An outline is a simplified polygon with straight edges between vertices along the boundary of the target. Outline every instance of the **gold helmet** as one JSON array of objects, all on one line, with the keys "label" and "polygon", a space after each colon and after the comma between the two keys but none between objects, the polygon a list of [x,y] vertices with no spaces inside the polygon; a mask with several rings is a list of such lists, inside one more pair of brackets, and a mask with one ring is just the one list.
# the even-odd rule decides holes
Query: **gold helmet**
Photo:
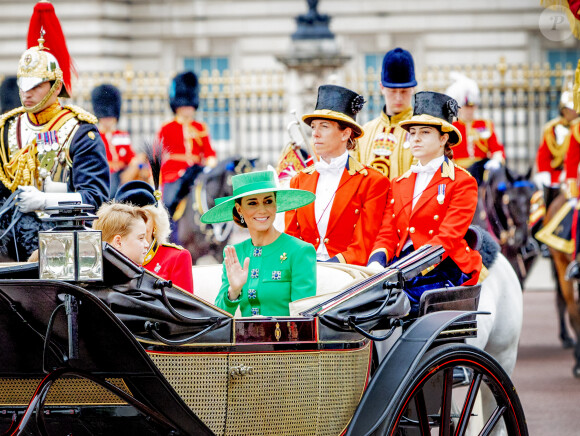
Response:
[{"label": "gold helmet", "polygon": [[567,108],[573,110],[574,110],[574,95],[573,90],[574,82],[573,71],[566,71],[564,74],[563,86],[562,91],[560,98],[559,105],[559,109]]},{"label": "gold helmet", "polygon": [[53,5],[46,0],[41,0],[35,6],[30,23],[27,41],[28,48],[21,57],[18,66],[17,77],[20,93],[25,92],[45,82],[49,82],[53,84],[50,91],[41,102],[32,108],[25,108],[29,112],[36,112],[52,96],[61,83],[63,85],[59,94],[62,97],[71,97],[71,75],[75,72],[60,23],[55,13]]}]

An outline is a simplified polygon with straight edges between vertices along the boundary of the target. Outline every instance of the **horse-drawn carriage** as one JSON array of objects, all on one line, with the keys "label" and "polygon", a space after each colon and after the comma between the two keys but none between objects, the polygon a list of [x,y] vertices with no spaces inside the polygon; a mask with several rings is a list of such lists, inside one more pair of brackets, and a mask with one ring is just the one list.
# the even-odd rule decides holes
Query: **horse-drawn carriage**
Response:
[{"label": "horse-drawn carriage", "polygon": [[[410,320],[408,300],[401,290],[403,282],[441,260],[441,247],[425,247],[380,273],[357,280],[328,295],[320,295],[297,306],[299,313],[289,317],[235,318],[198,296],[192,296],[132,263],[89,231],[67,225],[40,235],[39,262],[0,267],[0,324],[2,328],[0,362],[0,425],[4,434],[27,435],[179,435],[358,435],[467,434],[488,434],[502,424],[510,435],[528,435],[524,414],[513,384],[501,366],[482,350],[466,345],[463,339],[476,335],[475,313],[480,286],[426,292],[422,299],[418,317]],[[494,400],[493,412],[485,414],[475,406],[478,395],[487,391]],[[198,280],[196,289],[207,285]]]}]

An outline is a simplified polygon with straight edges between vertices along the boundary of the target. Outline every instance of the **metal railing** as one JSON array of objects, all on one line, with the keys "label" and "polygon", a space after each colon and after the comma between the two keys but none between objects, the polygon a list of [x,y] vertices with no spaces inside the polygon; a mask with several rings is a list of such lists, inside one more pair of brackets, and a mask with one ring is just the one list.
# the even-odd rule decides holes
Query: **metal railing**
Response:
[{"label": "metal railing", "polygon": [[[549,64],[539,65],[508,64],[503,58],[495,65],[455,66],[431,67],[418,75],[419,89],[443,92],[451,84],[450,71],[458,71],[477,81],[480,87],[482,100],[478,117],[491,119],[495,124],[498,137],[505,145],[509,165],[520,171],[526,171],[533,163],[544,123],[558,114],[558,104],[563,83],[575,66],[558,64],[552,69]],[[288,137],[286,126],[290,120],[288,103],[287,75],[282,71],[203,71],[198,74],[200,82],[200,98],[199,119],[209,124],[213,147],[222,156],[239,154],[249,157],[259,157],[261,164],[275,163]],[[91,110],[90,91],[99,83],[112,83],[120,89],[123,95],[121,127],[129,131],[137,147],[145,139],[152,139],[163,123],[171,120],[172,114],[168,102],[168,86],[175,71],[137,72],[129,67],[123,72],[81,74],[76,85],[73,103]],[[363,123],[379,115],[384,102],[378,86],[379,72],[371,70],[346,73],[345,86],[362,93],[368,102],[357,120]]]}]

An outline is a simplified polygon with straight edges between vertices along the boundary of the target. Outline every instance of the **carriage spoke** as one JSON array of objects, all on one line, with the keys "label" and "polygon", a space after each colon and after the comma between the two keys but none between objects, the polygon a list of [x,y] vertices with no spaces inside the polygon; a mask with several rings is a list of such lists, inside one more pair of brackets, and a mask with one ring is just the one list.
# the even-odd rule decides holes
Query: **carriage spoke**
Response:
[{"label": "carriage spoke", "polygon": [[473,378],[470,385],[466,398],[463,409],[459,418],[456,431],[454,436],[461,436],[465,435],[469,421],[474,405],[481,383],[483,376],[481,373],[477,373]]},{"label": "carriage spoke", "polygon": [[427,411],[423,390],[420,390],[417,394],[414,399],[417,413],[420,431],[422,435],[426,435],[430,434],[430,428],[429,417]]},{"label": "carriage spoke", "polygon": [[441,401],[441,418],[439,436],[450,436],[451,422],[452,393],[453,383],[453,367],[444,369],[443,380],[443,385]]},{"label": "carriage spoke", "polygon": [[483,428],[479,435],[480,436],[485,436],[490,435],[492,431],[496,425],[503,415],[507,408],[505,405],[501,407],[496,407],[496,408]]}]

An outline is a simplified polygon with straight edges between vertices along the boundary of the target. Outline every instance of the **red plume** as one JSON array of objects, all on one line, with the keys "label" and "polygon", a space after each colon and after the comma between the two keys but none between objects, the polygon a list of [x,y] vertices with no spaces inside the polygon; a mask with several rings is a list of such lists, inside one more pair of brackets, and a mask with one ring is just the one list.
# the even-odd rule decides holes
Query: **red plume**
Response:
[{"label": "red plume", "polygon": [[76,69],[67,48],[66,41],[59,20],[51,3],[45,0],[40,0],[35,6],[30,22],[27,40],[27,47],[30,48],[39,45],[38,40],[41,35],[41,28],[44,29],[44,45],[52,55],[56,58],[63,73],[63,79],[64,85],[69,95],[71,95],[71,75],[77,75]]}]

